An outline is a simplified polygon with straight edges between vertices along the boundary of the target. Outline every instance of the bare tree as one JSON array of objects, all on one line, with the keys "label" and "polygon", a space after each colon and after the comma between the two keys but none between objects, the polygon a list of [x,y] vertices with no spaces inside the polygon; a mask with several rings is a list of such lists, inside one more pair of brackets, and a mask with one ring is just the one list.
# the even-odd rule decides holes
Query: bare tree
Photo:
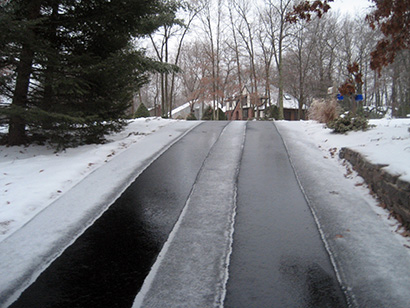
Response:
[{"label": "bare tree", "polygon": [[252,10],[250,6],[248,1],[242,0],[233,1],[233,6],[240,19],[239,20],[238,24],[235,25],[236,31],[239,35],[246,50],[249,58],[250,82],[251,89],[250,90],[252,98],[251,100],[251,104],[255,105],[258,97],[258,86],[256,68],[256,53],[254,43],[255,38],[253,37],[256,35],[255,26],[251,19]]},{"label": "bare tree", "polygon": [[[180,12],[182,19],[178,18],[173,15],[169,15],[165,16],[168,20],[161,29],[161,33],[157,33],[149,36],[156,55],[159,61],[167,63],[171,62],[171,54],[170,45],[176,48],[173,60],[173,65],[178,66],[181,52],[185,37],[189,31],[192,23],[202,8],[200,5],[195,6],[187,3],[182,3]],[[172,110],[174,105],[175,83],[176,72],[174,70],[171,74],[171,80],[169,80],[169,73],[165,72],[161,73],[161,104],[162,116],[172,117]]]},{"label": "bare tree", "polygon": [[203,29],[207,43],[205,46],[207,46],[206,53],[211,63],[211,75],[212,93],[210,93],[213,103],[213,115],[214,119],[219,118],[219,110],[221,97],[220,86],[220,58],[222,34],[222,21],[223,11],[222,13],[223,4],[222,0],[202,0],[202,4],[204,8],[201,13],[201,18]]},{"label": "bare tree", "polygon": [[229,1],[228,9],[229,9],[230,24],[231,32],[232,32],[233,44],[231,48],[233,49],[235,57],[237,74],[237,78],[239,91],[238,92],[242,91],[243,83],[242,85],[241,68],[241,62],[240,49],[237,35],[238,36],[235,24],[236,22],[235,17],[234,19],[233,9],[235,2],[233,1]]},{"label": "bare tree", "polygon": [[290,37],[291,29],[291,25],[286,20],[286,16],[292,9],[293,0],[268,0],[264,19],[266,23],[267,34],[270,38],[270,42],[274,51],[274,56],[278,73],[278,86],[279,92],[278,96],[279,114],[280,119],[284,119],[283,108],[284,80],[283,71],[283,56],[284,52],[287,47],[287,41]]},{"label": "bare tree", "polygon": [[198,40],[186,45],[183,49],[181,55],[181,62],[180,66],[182,71],[180,75],[182,80],[183,90],[183,95],[186,101],[191,102],[191,112],[193,112],[195,103],[202,103],[201,109],[203,114],[204,108],[204,99],[206,95],[208,85],[206,83],[206,78],[210,73],[209,69],[211,65],[203,58],[204,50],[204,45]]},{"label": "bare tree", "polygon": [[[186,48],[179,48],[175,43],[173,55],[179,54],[178,59],[182,72],[179,76],[182,87],[180,91],[186,99],[197,101],[212,100],[214,105],[214,117],[217,118],[218,108],[226,96],[238,94],[245,84],[253,94],[270,96],[271,84],[279,87],[278,104],[283,118],[283,95],[285,90],[295,96],[299,101],[299,116],[301,116],[303,106],[309,105],[313,98],[325,98],[328,94],[328,87],[341,85],[345,79],[351,75],[345,68],[354,62],[358,63],[358,72],[362,76],[363,84],[359,83],[355,91],[364,95],[367,105],[391,105],[394,110],[401,114],[408,109],[409,85],[409,56],[408,49],[396,54],[397,62],[383,69],[380,76],[370,70],[371,53],[382,34],[371,30],[362,19],[355,19],[335,14],[327,14],[320,18],[311,19],[309,23],[305,21],[295,24],[286,23],[286,14],[292,10],[292,0],[268,0],[257,9],[250,2],[243,0],[199,0],[203,8],[200,14],[201,31],[196,31],[196,36]],[[175,86],[171,86],[172,97],[178,94]],[[261,80],[265,88],[265,93],[261,93]],[[178,80],[176,74],[171,84]]]},{"label": "bare tree", "polygon": [[270,44],[269,38],[266,34],[265,28],[266,24],[263,21],[263,15],[259,12],[259,26],[257,30],[257,37],[260,49],[262,53],[260,58],[263,65],[263,74],[264,74],[263,78],[265,82],[265,92],[264,94],[268,101],[270,108],[271,100],[271,74],[272,64],[274,57],[274,51],[273,44]]},{"label": "bare tree", "polygon": [[287,85],[287,89],[299,100],[299,106],[298,119],[301,119],[303,115],[303,107],[307,105],[308,97],[307,80],[312,68],[312,60],[317,41],[314,39],[318,27],[315,24],[307,25],[304,21],[295,25],[294,43],[287,55],[284,62],[285,78]]}]

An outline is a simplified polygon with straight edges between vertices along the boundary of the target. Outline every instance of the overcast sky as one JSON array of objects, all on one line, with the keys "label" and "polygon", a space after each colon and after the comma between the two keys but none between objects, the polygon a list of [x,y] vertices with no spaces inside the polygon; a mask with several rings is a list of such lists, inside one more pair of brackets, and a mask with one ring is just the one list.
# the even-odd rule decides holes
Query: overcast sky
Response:
[{"label": "overcast sky", "polygon": [[363,15],[367,14],[370,6],[374,5],[374,3],[368,0],[334,0],[334,2],[330,4],[333,10],[338,10],[343,14],[347,14],[354,15],[358,13],[363,14]]}]

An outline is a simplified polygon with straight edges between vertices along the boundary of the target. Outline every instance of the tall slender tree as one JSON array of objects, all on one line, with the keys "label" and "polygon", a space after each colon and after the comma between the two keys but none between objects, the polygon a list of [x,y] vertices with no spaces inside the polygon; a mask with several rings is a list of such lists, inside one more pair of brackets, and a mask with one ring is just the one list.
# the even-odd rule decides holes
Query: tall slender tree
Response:
[{"label": "tall slender tree", "polygon": [[293,0],[268,0],[268,7],[266,13],[269,31],[268,33],[274,52],[278,75],[278,91],[279,119],[284,119],[283,104],[284,87],[283,64],[283,56],[284,52],[287,47],[287,40],[290,35],[290,25],[285,18],[292,8]]}]

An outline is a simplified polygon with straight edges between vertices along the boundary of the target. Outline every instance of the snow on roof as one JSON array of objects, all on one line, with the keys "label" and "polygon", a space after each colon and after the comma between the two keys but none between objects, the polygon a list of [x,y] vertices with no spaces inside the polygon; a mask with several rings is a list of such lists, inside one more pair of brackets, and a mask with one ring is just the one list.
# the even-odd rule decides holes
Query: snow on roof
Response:
[{"label": "snow on roof", "polygon": [[188,108],[190,108],[190,103],[192,102],[186,102],[186,103],[172,110],[172,114],[175,115],[182,111],[183,111]]},{"label": "snow on roof", "polygon": [[[299,109],[299,103],[297,99],[293,96],[291,94],[285,93],[283,95],[283,108],[288,109]],[[277,88],[275,91],[271,92],[271,100],[274,105],[278,105],[278,95]],[[303,105],[303,109],[307,109],[307,107]]]},{"label": "snow on roof", "polygon": [[285,93],[283,96],[284,100],[283,101],[283,107],[287,109],[299,109],[299,104],[298,100],[289,94]]}]

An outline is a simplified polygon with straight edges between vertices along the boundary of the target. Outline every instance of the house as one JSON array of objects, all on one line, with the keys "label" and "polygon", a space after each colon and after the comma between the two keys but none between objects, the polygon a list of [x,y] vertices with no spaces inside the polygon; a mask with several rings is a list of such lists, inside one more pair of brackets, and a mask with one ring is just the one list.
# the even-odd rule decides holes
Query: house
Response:
[{"label": "house", "polygon": [[161,106],[159,105],[155,105],[154,107],[148,108],[149,112],[151,117],[157,117],[161,116]]},{"label": "house", "polygon": [[204,111],[208,108],[208,107],[213,105],[211,101],[200,101],[196,100],[194,101],[190,101],[172,110],[172,118],[176,118],[185,119],[189,114],[193,113],[196,119],[198,120],[202,119]]},{"label": "house", "polygon": [[191,112],[191,102],[187,102],[182,105],[177,107],[172,110],[172,118],[178,118],[185,119]]},{"label": "house", "polygon": [[246,120],[256,118],[264,118],[266,114],[268,98],[260,96],[255,96],[250,93],[246,87],[245,87],[240,95],[229,98],[225,101],[225,112],[228,120]]},{"label": "house", "polygon": [[[173,109],[171,114],[173,119],[185,119],[188,115],[192,113],[195,115],[196,119],[201,119],[203,115],[203,110],[207,108],[207,107],[211,105],[211,102],[209,102],[189,101]],[[148,109],[150,113],[150,116],[161,116],[161,105],[157,105],[154,107],[152,107]]]},{"label": "house", "polygon": [[[268,110],[269,106],[278,106],[278,88],[271,88],[271,104],[269,104],[269,99],[265,96],[252,97],[252,95],[245,86],[241,94],[228,99],[225,102],[225,109],[228,120],[237,120],[260,119],[268,116]],[[299,103],[296,98],[289,94],[285,93],[283,96],[283,102],[284,120],[297,120],[299,111]],[[304,106],[302,114],[302,120],[304,117],[306,107]]]},{"label": "house", "polygon": [[[296,98],[289,94],[285,93],[283,96],[283,105],[284,119],[287,120],[292,121],[297,120],[300,118],[298,117],[299,111],[299,102]],[[303,105],[301,119],[305,119],[305,115],[307,107]]]}]

